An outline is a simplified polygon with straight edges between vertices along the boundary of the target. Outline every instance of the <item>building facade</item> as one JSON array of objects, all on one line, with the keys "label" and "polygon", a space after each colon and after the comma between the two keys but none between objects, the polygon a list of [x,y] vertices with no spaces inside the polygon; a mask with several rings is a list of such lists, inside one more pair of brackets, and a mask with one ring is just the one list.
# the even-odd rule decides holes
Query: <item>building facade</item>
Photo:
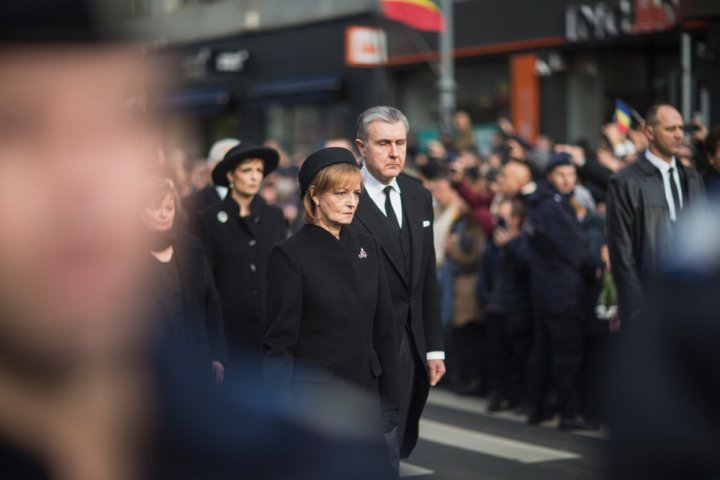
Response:
[{"label": "building facade", "polygon": [[[256,143],[272,137],[291,152],[308,151],[335,137],[353,138],[355,117],[372,104],[395,104],[407,113],[415,131],[424,139],[437,135],[437,84],[438,34],[422,32],[383,18],[378,0],[221,0],[215,1],[147,0],[134,2],[132,11],[125,12],[131,29],[155,30],[157,56],[164,58],[172,89],[163,102],[181,108],[199,133],[198,152],[219,137],[233,135]],[[688,119],[697,115],[707,123],[720,123],[720,54],[720,2],[697,0],[561,0],[488,2],[480,0],[454,1],[454,56],[456,60],[457,108],[468,111],[478,127],[509,115],[519,132],[532,141],[541,132],[561,142],[598,141],[602,124],[611,120],[615,99],[621,98],[640,112],[656,101],[667,101],[679,106]]]}]

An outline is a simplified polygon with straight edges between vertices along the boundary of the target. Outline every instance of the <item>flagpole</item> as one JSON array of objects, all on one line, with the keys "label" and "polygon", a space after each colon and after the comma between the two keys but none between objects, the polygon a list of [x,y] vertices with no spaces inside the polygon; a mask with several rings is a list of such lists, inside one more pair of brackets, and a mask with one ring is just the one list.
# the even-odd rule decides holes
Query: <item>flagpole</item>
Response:
[{"label": "flagpole", "polygon": [[445,28],[441,31],[439,36],[440,64],[440,77],[437,83],[439,98],[438,106],[439,114],[440,131],[442,135],[450,135],[452,132],[453,118],[456,106],[456,96],[455,98],[456,87],[453,52],[454,34],[453,0],[440,0],[441,9],[443,13],[445,24]]}]

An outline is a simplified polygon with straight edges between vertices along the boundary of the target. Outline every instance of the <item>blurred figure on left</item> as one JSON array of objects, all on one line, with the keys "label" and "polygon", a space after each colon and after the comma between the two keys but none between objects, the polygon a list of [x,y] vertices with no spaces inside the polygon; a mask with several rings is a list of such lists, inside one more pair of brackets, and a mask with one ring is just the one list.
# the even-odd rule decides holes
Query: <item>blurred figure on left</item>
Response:
[{"label": "blurred figure on left", "polygon": [[[140,220],[143,204],[143,180],[160,144],[145,109],[145,60],[140,49],[112,41],[98,32],[87,4],[30,0],[23,2],[2,2],[0,13],[0,439],[41,458],[53,478],[102,479],[135,477],[134,448],[124,443],[126,435],[140,434],[142,422],[127,422],[127,417],[138,410],[143,375],[130,362],[145,345],[151,332],[140,300],[147,255],[147,233]],[[16,457],[4,456],[0,445],[0,478],[44,478],[13,467]]]},{"label": "blurred figure on left", "polygon": [[149,303],[154,308],[152,317],[161,321],[162,330],[174,353],[183,356],[188,364],[197,366],[201,372],[210,372],[211,365],[215,380],[220,384],[224,375],[224,364],[227,354],[225,344],[221,304],[215,284],[201,244],[197,238],[179,232],[175,225],[176,214],[179,208],[179,197],[171,180],[166,178],[151,178],[149,182],[149,195],[142,219],[151,233],[151,274],[150,291],[152,299]]}]

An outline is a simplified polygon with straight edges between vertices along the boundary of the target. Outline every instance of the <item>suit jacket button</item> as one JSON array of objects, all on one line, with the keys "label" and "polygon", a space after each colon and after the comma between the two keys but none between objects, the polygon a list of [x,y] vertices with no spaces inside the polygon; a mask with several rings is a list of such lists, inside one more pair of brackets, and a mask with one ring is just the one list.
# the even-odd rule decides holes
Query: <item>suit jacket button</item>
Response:
[{"label": "suit jacket button", "polygon": [[253,263],[251,263],[250,266],[250,271],[254,273],[255,271],[256,273],[257,268],[255,264]]},{"label": "suit jacket button", "polygon": [[253,247],[257,244],[257,241],[254,239],[253,239],[248,242],[248,246]]}]

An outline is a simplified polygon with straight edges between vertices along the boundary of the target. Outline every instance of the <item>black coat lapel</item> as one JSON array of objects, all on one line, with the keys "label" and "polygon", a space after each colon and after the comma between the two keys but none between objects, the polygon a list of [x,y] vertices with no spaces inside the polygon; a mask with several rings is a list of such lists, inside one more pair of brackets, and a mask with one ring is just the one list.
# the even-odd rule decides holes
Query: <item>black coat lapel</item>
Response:
[{"label": "black coat lapel", "polygon": [[421,208],[419,204],[421,200],[413,189],[406,183],[402,177],[398,177],[398,181],[401,189],[402,203],[408,223],[405,227],[410,229],[412,256],[412,270],[411,268],[412,279],[411,286],[416,284],[419,277],[421,264],[423,247],[422,243],[423,237],[423,221],[428,219],[423,219]]},{"label": "black coat lapel", "polygon": [[220,210],[225,211],[229,217],[227,224],[232,232],[231,234],[243,242],[247,240],[239,231],[243,231],[248,235],[257,238],[258,225],[263,208],[263,200],[256,195],[250,205],[251,211],[250,217],[240,218],[240,208],[237,202],[229,195],[222,201]]},{"label": "black coat lapel", "polygon": [[365,190],[363,190],[356,214],[357,218],[376,239],[403,281],[408,282],[405,272],[404,262],[402,252],[398,241],[394,237],[395,235],[383,214],[377,207]]},{"label": "black coat lapel", "polygon": [[260,236],[262,219],[266,216],[267,204],[263,198],[257,193],[250,204],[251,215],[244,219],[245,223],[251,235],[256,239]]},{"label": "black coat lapel", "polygon": [[676,163],[682,189],[683,205],[683,209],[688,207],[689,203],[692,202],[690,189],[692,188],[690,185],[691,181],[689,177],[685,167],[677,159]]}]

